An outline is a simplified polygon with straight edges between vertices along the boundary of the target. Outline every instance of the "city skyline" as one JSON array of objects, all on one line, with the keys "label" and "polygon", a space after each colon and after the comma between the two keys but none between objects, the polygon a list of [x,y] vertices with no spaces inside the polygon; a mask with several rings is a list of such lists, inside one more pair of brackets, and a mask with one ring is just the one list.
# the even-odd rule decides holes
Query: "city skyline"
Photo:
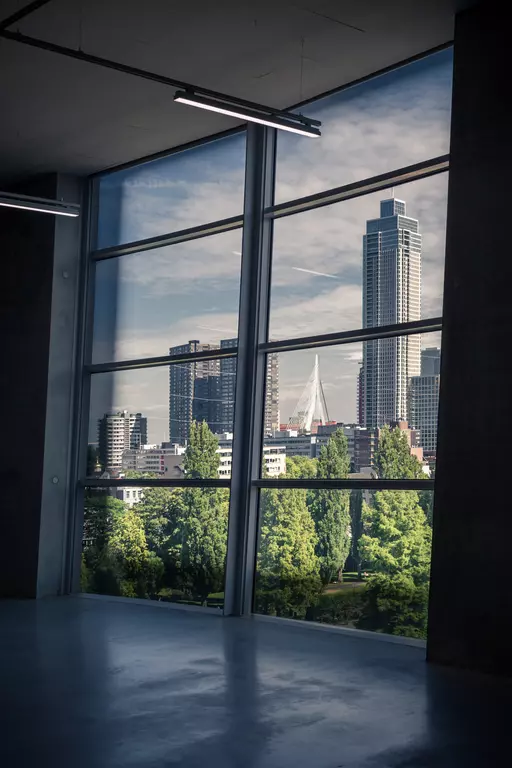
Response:
[{"label": "city skyline", "polygon": [[[241,229],[185,243],[98,263],[94,357],[95,362],[165,355],[170,347],[198,338],[209,344],[237,335],[241,244]],[[313,149],[278,137],[278,199],[307,194],[448,151],[452,55],[444,52],[392,74],[311,105],[323,111],[326,128],[321,142]],[[275,224],[270,323],[270,336],[280,338],[353,329],[361,326],[362,298],[361,234],[386,192],[381,192],[279,220]],[[244,139],[242,133],[189,152],[106,177],[113,196],[122,188],[126,210],[121,225],[123,239],[139,239],[242,211],[243,159]],[[441,315],[446,207],[447,173],[401,186],[399,192],[421,223],[423,238],[422,316]],[[147,411],[152,441],[166,440],[168,418],[168,371],[147,370],[118,373],[112,379],[93,383],[91,420],[110,408],[125,407]],[[330,416],[348,423],[356,421],[355,383],[362,352],[359,344],[320,350],[320,362]],[[309,351],[280,354],[280,402],[282,423],[290,416],[315,361]],[[438,347],[439,336],[421,341]],[[223,166],[222,181],[218,182],[218,164]],[[375,119],[380,123],[376,138]]]}]

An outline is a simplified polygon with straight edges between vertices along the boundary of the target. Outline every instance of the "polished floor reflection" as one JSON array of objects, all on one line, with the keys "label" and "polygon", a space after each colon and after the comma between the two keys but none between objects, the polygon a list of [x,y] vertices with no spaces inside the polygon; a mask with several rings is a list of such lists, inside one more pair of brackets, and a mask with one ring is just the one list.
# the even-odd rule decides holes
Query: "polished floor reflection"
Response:
[{"label": "polished floor reflection", "polygon": [[512,690],[499,681],[426,666],[423,649],[261,620],[230,619],[158,607],[76,597],[20,602],[0,602],[0,703],[0,766],[49,766],[53,768],[166,768],[171,766],[223,768],[415,768],[481,768],[502,764],[506,711],[511,712]]}]

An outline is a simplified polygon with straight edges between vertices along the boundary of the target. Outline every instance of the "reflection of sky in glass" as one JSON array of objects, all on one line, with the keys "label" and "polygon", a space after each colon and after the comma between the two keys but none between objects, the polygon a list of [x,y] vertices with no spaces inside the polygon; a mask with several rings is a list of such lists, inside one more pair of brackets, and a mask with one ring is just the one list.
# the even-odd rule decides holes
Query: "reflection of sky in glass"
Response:
[{"label": "reflection of sky in glass", "polygon": [[449,143],[453,52],[449,49],[323,99],[304,108],[305,115],[322,120],[322,139],[307,140],[289,133],[278,132],[276,182],[276,203],[336,187],[448,153]]},{"label": "reflection of sky in glass", "polygon": [[[306,107],[305,113],[323,119],[323,138],[314,140],[278,133],[277,200],[289,199],[340,185],[449,152],[452,52],[448,50]],[[169,346],[185,343],[192,338],[211,343],[235,335],[237,327],[241,234],[240,230],[106,262],[98,266],[94,361],[168,354]],[[271,335],[280,338],[360,327],[361,299],[362,238],[367,219],[379,217],[378,201],[388,196],[385,192],[279,220],[275,230]],[[146,238],[242,213],[245,133],[229,137],[101,178],[98,247]],[[407,201],[409,214],[419,220],[423,240],[422,277],[422,316],[441,314],[447,174],[396,188],[396,196]],[[116,390],[115,406],[138,410],[152,409],[155,428],[149,438],[155,442],[165,439],[165,429],[155,425],[168,423],[168,383],[157,385],[153,372],[127,374]],[[321,350],[322,375],[330,384],[334,418],[351,421],[355,418],[356,361],[331,355]],[[289,367],[283,358],[281,385],[281,418],[285,421],[296,403],[290,392],[300,392],[311,372],[308,366]],[[112,406],[105,397],[97,400],[98,414]],[[302,270],[325,273],[317,276]]]},{"label": "reflection of sky in glass", "polygon": [[112,173],[101,178],[99,184],[98,249],[157,236],[241,214],[243,209],[243,198],[245,151],[245,132],[237,134],[159,159]]},{"label": "reflection of sky in glass", "polygon": [[93,362],[101,362],[164,355],[168,353],[169,347],[183,344],[193,339],[218,344],[221,339],[237,336],[242,230],[236,230],[205,238],[99,262],[96,268],[95,317]]}]

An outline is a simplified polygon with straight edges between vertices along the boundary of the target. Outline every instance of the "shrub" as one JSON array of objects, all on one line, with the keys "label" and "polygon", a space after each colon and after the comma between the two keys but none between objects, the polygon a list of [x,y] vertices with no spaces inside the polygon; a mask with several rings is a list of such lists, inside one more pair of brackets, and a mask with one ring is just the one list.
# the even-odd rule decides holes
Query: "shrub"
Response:
[{"label": "shrub", "polygon": [[398,635],[417,638],[426,638],[428,602],[428,586],[424,584],[417,586],[411,577],[403,575],[388,576],[383,574],[371,576],[367,583],[365,594],[364,608],[360,619],[357,624],[358,628]]},{"label": "shrub", "polygon": [[365,601],[365,587],[354,587],[356,588],[346,589],[331,593],[324,593],[319,599],[317,605],[312,608],[308,613],[308,619],[316,622],[354,626],[361,617],[363,612]]},{"label": "shrub", "polygon": [[299,579],[287,579],[269,576],[258,578],[256,586],[254,604],[256,613],[296,619],[305,619],[310,608],[318,602],[322,587],[320,579],[315,576]]}]

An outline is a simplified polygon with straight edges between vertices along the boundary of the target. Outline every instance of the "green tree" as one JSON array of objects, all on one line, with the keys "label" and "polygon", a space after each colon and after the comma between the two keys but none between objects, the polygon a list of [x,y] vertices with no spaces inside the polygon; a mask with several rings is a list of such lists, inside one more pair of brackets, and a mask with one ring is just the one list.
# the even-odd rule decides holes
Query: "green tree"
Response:
[{"label": "green tree", "polygon": [[362,558],[360,550],[360,539],[363,533],[363,491],[358,489],[350,491],[350,506],[351,548],[350,552],[354,567],[357,571],[358,579],[362,580]]},{"label": "green tree", "polygon": [[188,488],[182,492],[181,503],[177,509],[177,519],[169,552],[176,564],[183,588],[203,603],[210,593],[223,591],[226,555],[229,506],[229,492],[224,489],[198,488]]},{"label": "green tree", "polygon": [[[172,500],[172,532],[169,543],[169,553],[177,566],[183,588],[204,602],[210,593],[223,590],[227,541],[227,534],[229,507],[229,492],[223,489],[201,488],[188,488]],[[205,422],[200,423],[192,422],[190,436],[185,458],[184,467],[187,478],[218,478],[219,456],[217,452],[218,442]]]},{"label": "green tree", "polygon": [[416,585],[411,577],[403,574],[388,576],[381,574],[376,574],[369,579],[364,594],[362,615],[357,622],[358,628],[398,635],[419,638],[426,638],[428,609],[428,584]]},{"label": "green tree", "polygon": [[[350,493],[346,490],[316,490],[311,496],[311,510],[317,534],[316,554],[319,560],[322,582],[326,584],[336,579],[343,581],[343,570],[351,547],[350,514]],[[317,468],[317,477],[324,478],[342,479],[347,477],[350,469],[350,460],[347,440],[342,430],[338,429],[330,438],[326,446],[322,446]]]},{"label": "green tree", "polygon": [[106,545],[109,536],[112,530],[115,515],[124,511],[126,507],[122,501],[111,496],[103,490],[88,489],[85,494],[84,503],[84,530],[85,550],[88,560],[87,564],[89,568],[93,565],[93,561],[98,554]]},{"label": "green tree", "polygon": [[373,571],[393,576],[402,574],[411,577],[416,584],[426,583],[429,575],[432,534],[423,510],[419,504],[418,494],[414,491],[401,491],[380,491],[375,493],[371,505],[363,503],[363,524],[365,532],[360,539],[359,545],[362,556]]},{"label": "green tree", "polygon": [[127,479],[154,479],[158,477],[157,473],[139,471],[135,470],[123,470],[123,477]]},{"label": "green tree", "polygon": [[386,479],[426,479],[421,465],[416,456],[412,455],[410,449],[405,432],[397,427],[392,429],[387,425],[379,429],[378,447],[375,454],[374,465],[379,478]]},{"label": "green tree", "polygon": [[218,478],[218,472],[220,460],[219,456],[216,452],[218,448],[218,443],[217,439],[210,430],[206,422],[200,422],[192,421],[189,442],[185,455],[184,465],[185,475],[189,478]]},{"label": "green tree", "polygon": [[304,456],[286,456],[286,478],[299,478],[304,479],[309,478],[313,478],[317,476],[317,469],[318,463],[317,459]]},{"label": "green tree", "polygon": [[112,564],[114,573],[118,576],[120,594],[125,596],[142,597],[148,597],[155,593],[161,580],[164,568],[162,560],[153,552],[149,550],[146,539],[143,521],[133,508],[124,510],[115,514],[112,529],[107,541],[107,558]]},{"label": "green tree", "polygon": [[145,489],[142,500],[138,503],[136,509],[137,513],[144,523],[145,532],[149,548],[161,556],[169,540],[173,535],[179,516],[179,510],[182,503],[182,489],[174,488],[155,487]]},{"label": "green tree", "polygon": [[299,489],[266,489],[261,491],[260,510],[261,520],[257,579],[255,601],[257,611],[282,616],[289,616],[297,618],[304,618],[307,610],[318,598],[321,588],[319,576],[319,563],[315,551],[317,540],[314,523],[306,502],[306,491]]}]

